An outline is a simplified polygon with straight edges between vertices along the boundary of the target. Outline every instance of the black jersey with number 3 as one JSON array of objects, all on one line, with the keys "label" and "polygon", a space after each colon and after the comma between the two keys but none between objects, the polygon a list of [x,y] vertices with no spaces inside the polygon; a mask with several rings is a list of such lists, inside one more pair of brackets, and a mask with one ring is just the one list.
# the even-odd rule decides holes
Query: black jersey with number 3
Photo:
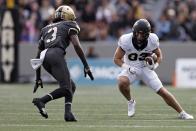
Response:
[{"label": "black jersey with number 3", "polygon": [[46,49],[47,48],[51,48],[58,47],[63,49],[64,50],[69,46],[70,40],[70,36],[79,33],[80,29],[78,25],[75,21],[59,21],[61,22],[53,23],[51,24],[43,28],[42,27],[41,34],[39,42],[39,49],[42,50]]}]

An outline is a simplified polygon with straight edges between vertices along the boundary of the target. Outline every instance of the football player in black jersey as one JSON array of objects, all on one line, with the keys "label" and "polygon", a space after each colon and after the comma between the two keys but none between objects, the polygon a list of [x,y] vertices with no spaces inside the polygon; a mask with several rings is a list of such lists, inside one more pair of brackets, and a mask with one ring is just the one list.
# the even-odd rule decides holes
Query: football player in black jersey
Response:
[{"label": "football player in black jersey", "polygon": [[[78,36],[80,29],[78,25],[75,21],[76,17],[73,10],[68,6],[64,5],[59,7],[58,8],[55,12],[53,23],[48,25],[41,30],[41,33],[38,48],[37,58],[40,58],[40,54],[42,51],[47,49],[44,59],[42,64],[46,71],[50,73],[58,82],[60,86],[60,87],[48,94],[40,98],[34,98],[32,102],[34,103],[34,104],[38,109],[40,113],[43,117],[48,118],[48,115],[45,109],[45,104],[52,100],[57,99],[63,97],[65,98],[65,112],[64,117],[65,121],[77,121],[71,110],[71,106],[74,92],[76,87],[74,83],[70,77],[70,75],[64,56],[66,53],[65,51],[71,42],[77,54],[81,60],[84,66],[84,72],[85,78],[87,74],[90,78],[92,80],[94,79],[80,44]],[[33,90],[34,94],[39,86],[43,87],[42,82],[40,75],[41,70],[40,67],[36,70],[36,82]]]}]

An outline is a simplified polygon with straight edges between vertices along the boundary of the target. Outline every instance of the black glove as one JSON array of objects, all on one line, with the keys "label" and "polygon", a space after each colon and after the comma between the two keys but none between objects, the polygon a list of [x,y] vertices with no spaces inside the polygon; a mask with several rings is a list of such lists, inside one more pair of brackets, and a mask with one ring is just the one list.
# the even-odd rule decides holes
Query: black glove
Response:
[{"label": "black glove", "polygon": [[42,89],[43,88],[43,84],[41,79],[40,79],[35,81],[37,82],[35,83],[33,93],[35,93],[40,85]]},{"label": "black glove", "polygon": [[84,70],[84,75],[86,78],[87,74],[89,76],[91,80],[94,80],[94,78],[91,71],[89,67],[85,67]]}]

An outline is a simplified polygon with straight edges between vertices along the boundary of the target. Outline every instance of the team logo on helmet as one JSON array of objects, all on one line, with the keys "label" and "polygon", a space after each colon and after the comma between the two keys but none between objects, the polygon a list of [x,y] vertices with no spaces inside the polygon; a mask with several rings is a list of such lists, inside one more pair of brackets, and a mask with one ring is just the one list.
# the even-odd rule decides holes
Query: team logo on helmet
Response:
[{"label": "team logo on helmet", "polygon": [[68,21],[74,21],[76,18],[75,14],[72,8],[66,5],[62,5],[64,6],[61,6],[56,9],[54,18],[56,19],[60,19]]}]

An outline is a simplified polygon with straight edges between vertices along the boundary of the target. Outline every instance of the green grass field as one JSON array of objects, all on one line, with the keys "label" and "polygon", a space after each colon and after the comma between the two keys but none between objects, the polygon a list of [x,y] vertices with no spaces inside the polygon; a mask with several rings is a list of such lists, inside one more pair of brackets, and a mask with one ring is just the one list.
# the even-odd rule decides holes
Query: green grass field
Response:
[{"label": "green grass field", "polygon": [[[73,110],[78,120],[78,122],[71,123],[65,122],[63,118],[64,114],[64,98],[57,100],[48,103],[46,107],[50,118],[46,119],[42,118],[35,108],[31,102],[33,97],[38,97],[51,91],[59,85],[44,85],[44,89],[39,89],[35,95],[32,94],[32,88],[33,84],[14,84],[10,85],[2,84],[0,86],[0,131],[196,131],[196,120],[179,120],[177,117],[178,114],[164,103],[163,100],[150,89],[146,87],[134,88],[132,91],[137,103],[136,108],[136,115],[131,118],[127,117],[127,103],[118,90],[116,86],[112,87],[107,86],[103,87],[78,87],[74,97],[73,106]],[[176,97],[187,112],[188,112],[196,117],[196,89],[176,89],[169,87],[167,87]]]}]

